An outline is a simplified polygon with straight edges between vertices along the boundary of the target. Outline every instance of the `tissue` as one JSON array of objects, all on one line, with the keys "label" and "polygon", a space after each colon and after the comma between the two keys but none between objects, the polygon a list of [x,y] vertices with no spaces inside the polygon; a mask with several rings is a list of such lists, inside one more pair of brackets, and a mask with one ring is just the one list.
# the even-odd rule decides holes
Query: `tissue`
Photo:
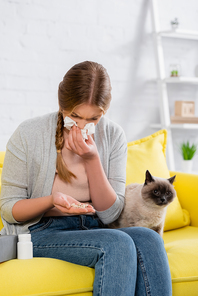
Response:
[{"label": "tissue", "polygon": [[[83,129],[81,129],[82,138],[87,140],[88,138],[87,136],[95,133],[95,127],[94,123],[88,123],[88,125],[87,123]],[[65,127],[69,130],[71,129],[73,125],[77,126],[76,122],[69,117],[67,115],[64,120],[64,127]]]}]

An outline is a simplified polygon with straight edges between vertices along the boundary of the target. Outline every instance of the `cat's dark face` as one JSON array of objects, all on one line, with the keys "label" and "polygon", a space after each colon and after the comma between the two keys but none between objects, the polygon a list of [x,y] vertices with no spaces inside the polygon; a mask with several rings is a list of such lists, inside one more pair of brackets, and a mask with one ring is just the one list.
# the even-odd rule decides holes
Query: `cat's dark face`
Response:
[{"label": "cat's dark face", "polygon": [[164,207],[166,206],[173,201],[176,195],[176,192],[172,184],[175,180],[175,176],[171,178],[167,179],[158,178],[154,177],[147,171],[146,173],[146,177],[144,185],[142,189],[142,198],[148,203],[150,203],[154,204],[158,206]]}]

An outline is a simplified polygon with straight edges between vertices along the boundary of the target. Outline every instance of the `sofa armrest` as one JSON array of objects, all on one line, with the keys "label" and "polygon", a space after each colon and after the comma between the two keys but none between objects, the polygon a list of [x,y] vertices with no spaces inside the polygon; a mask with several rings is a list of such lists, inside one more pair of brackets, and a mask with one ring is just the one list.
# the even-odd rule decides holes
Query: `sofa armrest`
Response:
[{"label": "sofa armrest", "polygon": [[178,198],[183,209],[185,209],[189,212],[191,221],[191,226],[197,226],[198,228],[198,175],[190,174],[179,172],[175,172],[171,171],[170,174],[171,176],[176,175],[176,180],[174,184],[175,189],[177,193]]}]

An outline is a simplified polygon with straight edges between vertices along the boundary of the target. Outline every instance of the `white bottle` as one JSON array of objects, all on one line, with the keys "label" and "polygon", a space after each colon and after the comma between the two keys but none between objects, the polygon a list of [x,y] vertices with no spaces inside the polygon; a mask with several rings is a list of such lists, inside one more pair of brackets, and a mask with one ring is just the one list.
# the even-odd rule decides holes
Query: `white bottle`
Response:
[{"label": "white bottle", "polygon": [[20,259],[32,259],[33,257],[33,245],[31,241],[31,234],[20,234],[18,235],[17,252],[17,258]]}]

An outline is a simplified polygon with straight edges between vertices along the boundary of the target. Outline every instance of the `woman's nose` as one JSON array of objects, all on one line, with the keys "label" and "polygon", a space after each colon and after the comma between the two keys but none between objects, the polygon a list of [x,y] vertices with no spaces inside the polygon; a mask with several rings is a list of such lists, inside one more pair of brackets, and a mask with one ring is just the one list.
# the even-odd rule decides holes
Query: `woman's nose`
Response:
[{"label": "woman's nose", "polygon": [[77,126],[81,129],[83,129],[85,126],[87,122],[83,120],[78,122],[77,121]]}]

